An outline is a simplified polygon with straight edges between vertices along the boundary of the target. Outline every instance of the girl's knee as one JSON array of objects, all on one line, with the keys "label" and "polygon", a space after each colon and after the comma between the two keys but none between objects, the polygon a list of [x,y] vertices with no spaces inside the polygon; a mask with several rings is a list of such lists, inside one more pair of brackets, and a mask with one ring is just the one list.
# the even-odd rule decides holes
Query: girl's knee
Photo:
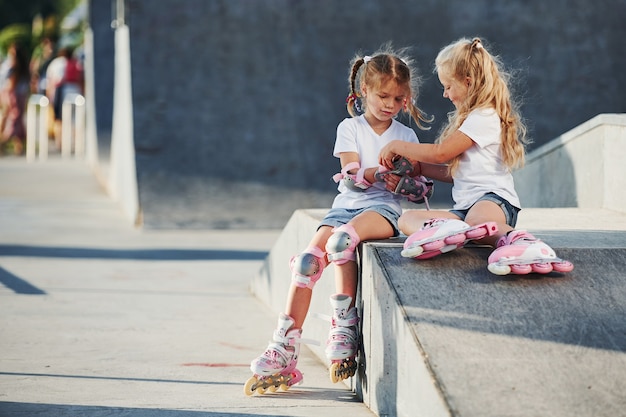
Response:
[{"label": "girl's knee", "polygon": [[468,212],[464,221],[471,226],[482,224],[488,222],[495,222],[499,225],[506,225],[507,222],[505,214],[499,205],[491,201],[482,200],[475,204]]}]

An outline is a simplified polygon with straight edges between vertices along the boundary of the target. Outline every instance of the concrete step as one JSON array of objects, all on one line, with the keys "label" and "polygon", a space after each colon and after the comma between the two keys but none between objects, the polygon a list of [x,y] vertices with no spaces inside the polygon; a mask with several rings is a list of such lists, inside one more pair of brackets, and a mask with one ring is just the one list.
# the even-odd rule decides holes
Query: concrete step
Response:
[{"label": "concrete step", "polygon": [[[561,230],[542,230],[531,228],[532,208],[526,216],[526,227],[553,247],[558,255],[573,262],[576,268],[570,274],[557,274],[500,277],[490,274],[485,267],[491,248],[471,246],[425,261],[403,259],[399,254],[403,239],[367,242],[361,246],[361,281],[359,302],[363,329],[363,348],[359,373],[350,384],[376,414],[404,416],[564,416],[577,415],[620,416],[626,406],[626,317],[626,231],[622,230],[590,230],[591,219],[597,218],[619,229],[624,215],[612,212],[577,212],[571,208],[568,217],[560,222]],[[289,281],[288,259],[306,246],[325,210],[305,210],[296,212],[282,233],[252,287],[255,293],[277,312],[283,309]],[[327,296],[335,292],[331,268],[327,268],[315,289],[311,311],[329,312]],[[310,318],[305,324],[305,337],[326,340],[327,324]],[[559,209],[536,214],[538,218],[559,217]],[[322,348],[312,347],[313,351],[327,364]]]}]

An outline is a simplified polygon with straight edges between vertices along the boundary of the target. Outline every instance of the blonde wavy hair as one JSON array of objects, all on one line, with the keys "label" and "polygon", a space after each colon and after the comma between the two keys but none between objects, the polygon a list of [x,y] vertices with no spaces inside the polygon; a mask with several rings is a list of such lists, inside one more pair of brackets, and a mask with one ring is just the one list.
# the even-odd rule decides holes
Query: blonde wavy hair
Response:
[{"label": "blonde wavy hair", "polygon": [[[468,39],[463,38],[441,49],[435,61],[435,71],[459,82],[464,82],[468,77],[471,81],[466,99],[457,109],[448,115],[448,123],[443,129],[436,142],[441,143],[460,127],[471,111],[482,108],[494,108],[501,120],[502,135],[501,150],[503,162],[510,170],[524,166],[525,159],[525,145],[529,143],[526,126],[520,116],[517,105],[512,98],[509,86],[511,75],[505,71],[499,57],[490,54],[483,45],[479,38]],[[460,160],[460,155],[449,162],[449,169],[452,174],[457,168]]]},{"label": "blonde wavy hair", "polygon": [[385,44],[375,53],[371,56],[362,56],[358,53],[351,61],[349,80],[350,93],[346,101],[349,114],[353,117],[358,116],[361,110],[357,101],[361,96],[361,86],[366,85],[376,90],[383,84],[393,79],[400,86],[406,88],[407,94],[407,101],[402,111],[409,114],[420,129],[427,130],[431,128],[424,125],[433,119],[416,106],[421,79],[414,68],[412,59],[408,56],[407,49],[394,50],[390,44]]}]

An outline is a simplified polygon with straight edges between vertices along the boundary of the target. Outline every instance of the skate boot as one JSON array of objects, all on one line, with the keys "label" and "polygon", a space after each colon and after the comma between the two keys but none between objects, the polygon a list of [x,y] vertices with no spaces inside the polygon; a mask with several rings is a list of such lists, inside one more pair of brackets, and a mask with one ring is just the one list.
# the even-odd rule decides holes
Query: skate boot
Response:
[{"label": "skate boot", "polygon": [[404,257],[420,259],[427,259],[453,250],[461,247],[471,240],[478,240],[491,235],[497,232],[497,225],[493,222],[484,223],[473,227],[463,221],[454,219],[431,219],[419,230],[408,237],[405,242],[401,254]]},{"label": "skate boot", "polygon": [[552,248],[526,231],[520,230],[514,230],[507,235],[500,238],[497,244],[497,247],[488,258],[488,270],[492,273],[497,275],[518,274],[527,274],[533,272],[542,274],[546,274],[552,271],[561,272],[569,272],[573,270],[573,263],[558,258]]},{"label": "skate boot", "polygon": [[327,358],[331,360],[331,365],[329,371],[329,375],[332,382],[335,383],[355,375],[357,368],[356,356],[358,351],[358,327],[359,319],[356,307],[349,308],[352,298],[343,294],[335,294],[330,297],[330,301],[333,308],[333,315],[330,319],[331,325],[325,351]]},{"label": "skate boot", "polygon": [[279,388],[285,391],[295,384],[301,382],[303,378],[302,374],[296,367],[300,348],[299,344],[303,342],[301,338],[301,330],[291,329],[294,323],[293,318],[281,313],[278,320],[278,325],[273,335],[273,339],[263,354],[251,362],[250,368],[254,375],[246,381],[244,388],[244,393],[249,396],[255,393],[264,394],[268,388],[273,393]]}]

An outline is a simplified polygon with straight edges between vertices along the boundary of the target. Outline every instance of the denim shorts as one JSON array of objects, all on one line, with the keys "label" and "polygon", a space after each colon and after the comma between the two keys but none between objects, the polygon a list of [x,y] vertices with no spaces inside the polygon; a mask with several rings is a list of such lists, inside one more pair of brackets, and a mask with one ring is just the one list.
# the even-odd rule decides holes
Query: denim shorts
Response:
[{"label": "denim shorts", "polygon": [[394,237],[399,235],[398,223],[399,215],[387,205],[382,204],[363,208],[355,209],[335,208],[331,208],[319,225],[318,228],[323,226],[338,227],[344,224],[346,224],[355,217],[361,213],[370,211],[378,213],[389,222],[393,229]]},{"label": "denim shorts", "polygon": [[[481,197],[478,201],[491,201],[499,205],[503,211],[505,215],[507,226],[515,227],[517,221],[517,217],[520,209],[512,205],[505,199],[494,193],[490,192]],[[450,210],[450,212],[458,216],[463,221],[471,208],[469,209],[457,210]]]}]

